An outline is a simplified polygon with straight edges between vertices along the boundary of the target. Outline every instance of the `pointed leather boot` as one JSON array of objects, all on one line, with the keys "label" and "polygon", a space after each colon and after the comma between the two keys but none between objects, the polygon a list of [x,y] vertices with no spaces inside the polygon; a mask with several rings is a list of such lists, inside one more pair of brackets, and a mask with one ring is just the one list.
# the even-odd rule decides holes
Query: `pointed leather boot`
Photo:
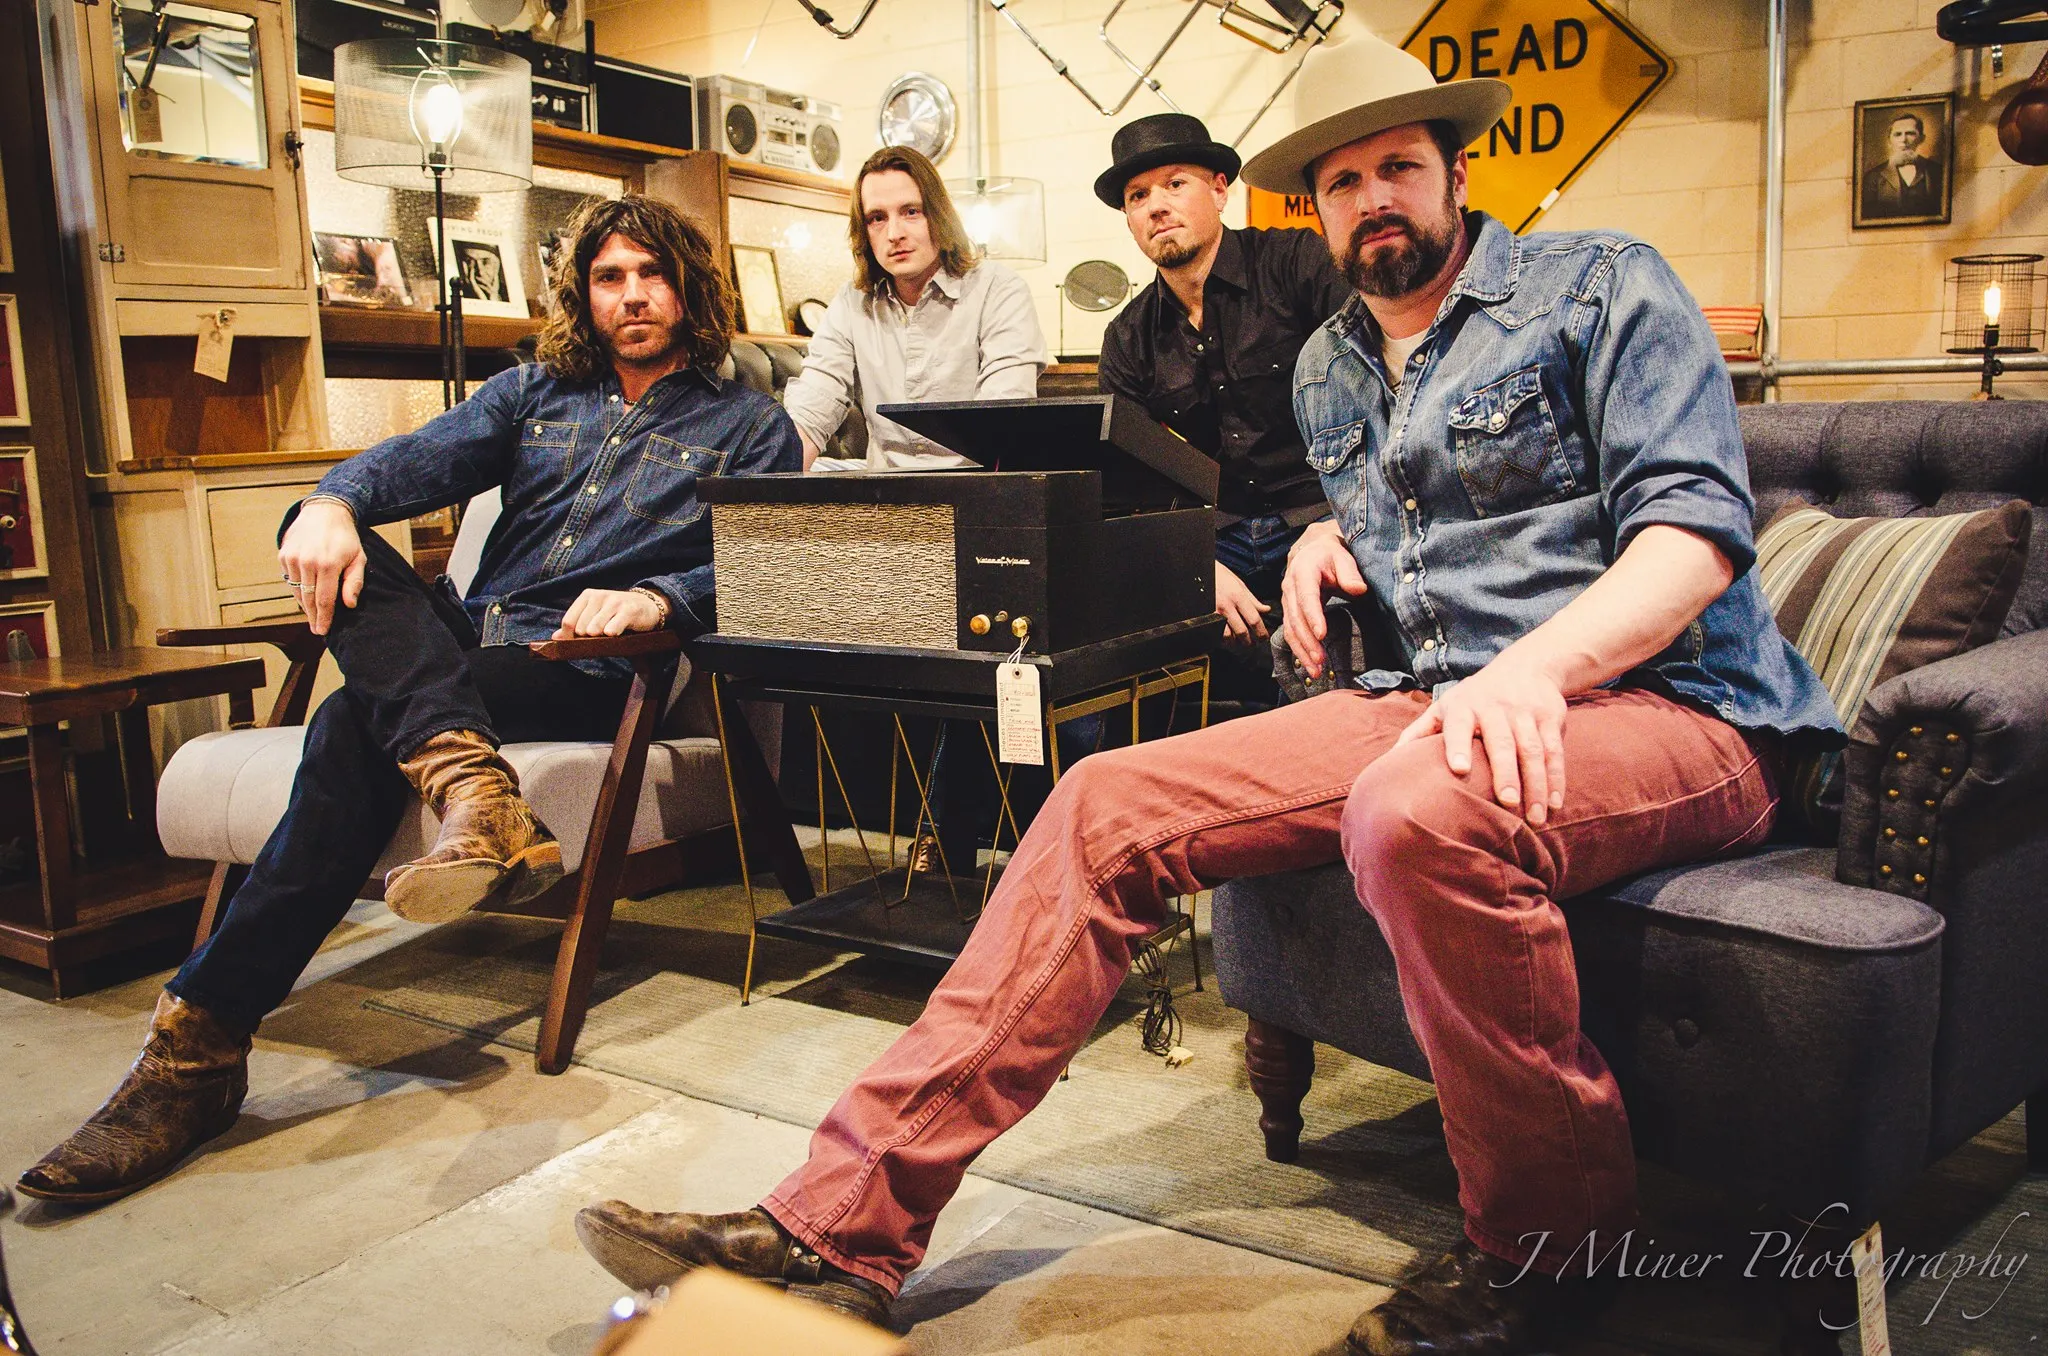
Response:
[{"label": "pointed leather boot", "polygon": [[485,737],[466,730],[435,735],[398,766],[441,823],[434,849],[420,859],[392,870],[386,877],[385,903],[400,916],[414,922],[437,923],[455,919],[488,902],[511,906],[536,897],[563,877],[560,846],[519,795],[517,775]]},{"label": "pointed leather boot", "polygon": [[166,992],[159,999],[147,1042],[122,1084],[80,1128],[21,1176],[16,1186],[24,1195],[67,1204],[90,1205],[116,1200],[164,1176],[195,1148],[226,1131],[235,1121],[247,1091],[247,1058],[252,1038]]},{"label": "pointed leather boot", "polygon": [[1529,1356],[1552,1349],[1546,1343],[1596,1315],[1613,1293],[1611,1280],[1560,1279],[1521,1267],[1463,1240],[1450,1252],[1402,1283],[1391,1296],[1357,1318],[1347,1338],[1347,1349],[1358,1356]]},{"label": "pointed leather boot", "polygon": [[580,1211],[574,1220],[578,1238],[588,1253],[613,1276],[634,1290],[652,1291],[701,1266],[713,1266],[784,1289],[791,1296],[827,1307],[879,1328],[886,1328],[892,1298],[880,1285],[837,1268],[790,1235],[763,1209],[720,1215],[645,1212],[614,1199]]}]

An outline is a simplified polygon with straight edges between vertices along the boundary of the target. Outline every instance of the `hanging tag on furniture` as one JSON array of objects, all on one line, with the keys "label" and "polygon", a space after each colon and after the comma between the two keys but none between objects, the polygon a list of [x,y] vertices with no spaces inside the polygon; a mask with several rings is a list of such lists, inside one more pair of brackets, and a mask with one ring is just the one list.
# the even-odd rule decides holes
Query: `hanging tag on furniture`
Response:
[{"label": "hanging tag on furniture", "polygon": [[158,94],[154,89],[144,88],[131,91],[128,98],[132,121],[134,140],[139,145],[158,143],[164,139],[162,118]]},{"label": "hanging tag on furniture", "polygon": [[228,308],[201,314],[194,363],[194,372],[224,383],[228,378],[233,338],[234,311]]},{"label": "hanging tag on furniture", "polygon": [[1881,1227],[1875,1221],[1868,1231],[1851,1244],[1850,1254],[1857,1285],[1858,1303],[1858,1322],[1862,1356],[1891,1356],[1885,1305],[1885,1272]]},{"label": "hanging tag on furniture", "polygon": [[999,666],[996,677],[998,757],[1001,762],[1039,766],[1045,762],[1039,673],[1037,667],[1010,661]]}]

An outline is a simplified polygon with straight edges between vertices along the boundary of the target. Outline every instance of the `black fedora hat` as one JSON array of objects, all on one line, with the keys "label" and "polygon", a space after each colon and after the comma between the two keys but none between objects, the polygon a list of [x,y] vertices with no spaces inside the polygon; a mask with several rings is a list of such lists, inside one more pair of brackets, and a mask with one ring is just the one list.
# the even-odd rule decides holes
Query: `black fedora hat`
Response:
[{"label": "black fedora hat", "polygon": [[1227,181],[1236,179],[1242,163],[1236,150],[1214,140],[1201,120],[1188,114],[1168,112],[1142,117],[1118,129],[1112,139],[1112,155],[1115,163],[1094,182],[1094,194],[1109,207],[1122,209],[1125,186],[1133,175],[1167,164],[1190,163],[1225,174]]}]

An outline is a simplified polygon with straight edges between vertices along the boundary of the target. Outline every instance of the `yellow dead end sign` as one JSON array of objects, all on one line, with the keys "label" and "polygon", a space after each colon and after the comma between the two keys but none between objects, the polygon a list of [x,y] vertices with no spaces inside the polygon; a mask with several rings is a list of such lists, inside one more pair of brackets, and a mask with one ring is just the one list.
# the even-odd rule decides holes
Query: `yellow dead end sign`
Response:
[{"label": "yellow dead end sign", "polygon": [[1670,59],[1598,0],[1440,0],[1401,46],[1427,63],[1437,82],[1476,77],[1501,78],[1513,88],[1514,102],[1488,134],[1469,149],[1469,201],[1519,232],[1528,228],[1670,76]]},{"label": "yellow dead end sign", "polygon": [[[1440,0],[1401,46],[1425,62],[1438,81],[1478,77],[1502,78],[1513,88],[1514,102],[1488,134],[1469,148],[1469,204],[1492,214],[1518,233],[1529,228],[1668,78],[1672,63],[1653,44],[1597,0]],[[1309,194],[1274,194],[1253,189],[1248,198],[1248,224],[1257,227],[1321,227]]]}]

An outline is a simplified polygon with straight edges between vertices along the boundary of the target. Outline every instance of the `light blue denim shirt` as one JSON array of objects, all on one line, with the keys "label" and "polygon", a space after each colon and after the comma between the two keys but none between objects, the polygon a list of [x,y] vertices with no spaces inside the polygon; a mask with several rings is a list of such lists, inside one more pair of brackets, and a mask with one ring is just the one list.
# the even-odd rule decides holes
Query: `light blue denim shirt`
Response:
[{"label": "light blue denim shirt", "polygon": [[[771,397],[694,367],[663,375],[629,406],[613,373],[585,383],[557,378],[542,365],[526,364],[496,374],[460,403],[416,430],[383,441],[330,469],[314,492],[346,501],[361,526],[374,526],[462,502],[491,487],[502,487],[503,511],[491,531],[463,604],[484,645],[522,643],[551,637],[569,604],[585,589],[651,588],[669,599],[671,627],[692,638],[716,624],[710,524],[696,487],[701,477],[799,471],[802,453],[794,426]],[[580,662],[595,671],[630,671],[624,660]]]},{"label": "light blue denim shirt", "polygon": [[1472,253],[1397,385],[1388,382],[1376,324],[1356,297],[1311,337],[1297,361],[1293,402],[1310,458],[1389,632],[1407,656],[1407,672],[1376,670],[1360,680],[1375,691],[1418,686],[1439,694],[1558,612],[1606,570],[1644,526],[1669,523],[1711,540],[1733,564],[1736,581],[1664,650],[1615,683],[1651,687],[1744,728],[1839,744],[1842,732],[1826,690],[1779,632],[1754,578],[1753,500],[1726,366],[1700,309],[1661,257],[1646,243],[1612,232],[1541,233],[1519,239],[1492,217],[1468,213]]}]

